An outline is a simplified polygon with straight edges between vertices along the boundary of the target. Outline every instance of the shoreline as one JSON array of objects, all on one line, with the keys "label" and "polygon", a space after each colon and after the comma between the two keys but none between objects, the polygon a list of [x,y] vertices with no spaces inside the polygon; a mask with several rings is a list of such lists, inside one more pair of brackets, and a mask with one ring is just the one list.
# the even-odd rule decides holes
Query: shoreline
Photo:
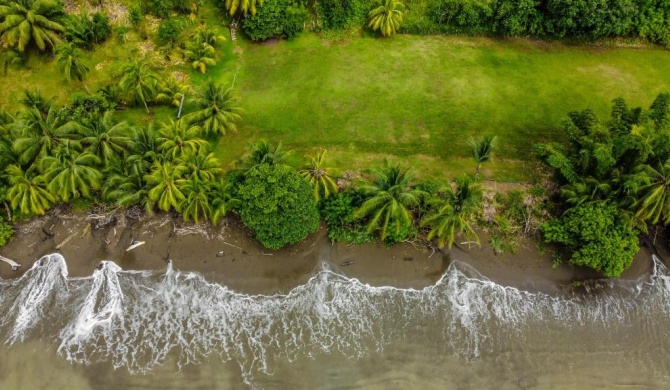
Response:
[{"label": "shoreline", "polygon": [[[558,294],[565,291],[575,280],[602,279],[595,271],[564,265],[553,269],[550,254],[539,254],[535,240],[523,238],[517,254],[495,255],[488,244],[486,233],[479,232],[483,247],[453,247],[450,251],[434,252],[404,242],[389,248],[380,243],[353,245],[329,242],[324,225],[300,243],[275,251],[263,249],[236,218],[228,218],[218,227],[183,222],[181,218],[162,213],[153,215],[129,215],[129,210],[119,208],[105,217],[85,212],[69,212],[56,208],[45,216],[17,223],[15,238],[0,250],[0,254],[21,264],[21,268],[13,272],[5,263],[0,264],[0,277],[4,279],[18,278],[30,268],[34,261],[47,254],[60,253],[66,258],[69,276],[78,277],[90,276],[100,261],[111,260],[125,270],[161,270],[167,267],[166,261],[170,258],[176,270],[201,273],[207,281],[220,284],[240,293],[265,294],[285,293],[306,282],[324,262],[345,275],[369,285],[419,289],[436,284],[453,260],[467,264],[484,277],[498,284],[528,291]],[[632,265],[619,279],[638,280],[650,274],[652,251],[643,244]],[[146,242],[127,252],[128,246],[141,241]]]}]

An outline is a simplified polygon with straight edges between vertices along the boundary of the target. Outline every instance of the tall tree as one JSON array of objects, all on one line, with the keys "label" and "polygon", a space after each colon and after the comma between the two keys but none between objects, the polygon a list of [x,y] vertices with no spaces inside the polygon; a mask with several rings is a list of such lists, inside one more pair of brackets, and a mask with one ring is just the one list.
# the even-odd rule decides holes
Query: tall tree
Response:
[{"label": "tall tree", "polygon": [[207,183],[192,175],[188,180],[185,181],[181,187],[181,189],[185,197],[181,205],[183,219],[186,221],[193,219],[197,225],[201,219],[207,220],[213,211],[209,201]]},{"label": "tall tree", "polygon": [[152,70],[148,62],[142,60],[134,59],[122,69],[122,75],[119,83],[119,87],[122,91],[130,96],[134,101],[141,102],[145,108],[148,115],[150,113],[147,102],[153,99],[157,87],[158,77]]},{"label": "tall tree", "polygon": [[199,90],[193,102],[198,110],[187,115],[185,119],[194,124],[201,126],[203,130],[207,133],[226,135],[227,132],[236,130],[236,123],[241,120],[241,110],[238,105],[237,99],[234,95],[232,88],[227,88],[222,84],[216,84],[210,80],[203,90]]},{"label": "tall tree", "polygon": [[5,171],[10,186],[7,197],[10,202],[13,209],[18,210],[25,215],[43,215],[57,199],[46,189],[46,185],[43,176],[37,174],[37,170],[33,168],[24,171],[17,165],[10,165]]},{"label": "tall tree", "polygon": [[201,149],[207,146],[207,142],[200,137],[201,131],[198,126],[191,126],[183,120],[175,121],[171,119],[166,122],[162,123],[156,139],[158,143],[159,150],[164,153],[170,159],[176,159],[185,157],[191,153],[199,153]]},{"label": "tall tree", "polygon": [[103,167],[107,167],[123,155],[124,152],[130,143],[130,137],[127,135],[130,129],[125,121],[114,123],[112,111],[108,111],[101,116],[99,115],[95,116],[90,120],[80,126],[80,131],[84,136],[81,141],[86,146],[88,150],[100,159]]},{"label": "tall tree", "polygon": [[166,103],[176,107],[179,107],[185,95],[188,90],[188,86],[178,80],[173,76],[171,76],[161,83],[159,83],[159,90],[156,96],[156,100],[162,103]]},{"label": "tall tree", "polygon": [[467,176],[464,176],[455,180],[454,186],[447,186],[441,191],[439,196],[431,202],[433,206],[432,212],[428,213],[421,223],[422,226],[429,226],[430,230],[428,236],[429,240],[437,238],[439,247],[442,248],[446,245],[451,248],[458,233],[462,233],[469,238],[473,238],[479,245],[479,238],[470,224],[470,219],[479,209],[482,197],[482,189]]},{"label": "tall tree", "polygon": [[217,180],[219,181],[210,182],[210,194],[209,194],[211,201],[211,213],[209,217],[211,221],[212,225],[218,225],[219,223],[226,215],[230,211],[239,204],[239,201],[232,196],[232,185],[224,179]]},{"label": "tall tree", "polygon": [[244,157],[236,161],[236,164],[241,171],[247,171],[254,167],[264,164],[270,165],[270,166],[282,164],[288,154],[289,153],[283,150],[281,141],[275,148],[266,140],[262,140],[248,146],[248,152]]},{"label": "tall tree", "polygon": [[332,194],[338,192],[338,187],[333,177],[329,173],[329,168],[325,168],[325,156],[327,151],[323,150],[322,152],[317,154],[316,156],[310,157],[308,162],[300,172],[301,176],[305,178],[313,189],[315,200],[317,203],[322,199],[328,198]]},{"label": "tall tree", "polygon": [[195,177],[204,182],[214,181],[215,178],[223,173],[223,169],[221,169],[221,164],[213,153],[206,153],[201,151],[200,153],[188,153],[184,161],[184,162],[188,169],[187,174],[192,177]]},{"label": "tall tree", "polygon": [[140,205],[148,213],[153,213],[154,203],[148,198],[148,190],[144,178],[145,174],[139,160],[132,161],[128,159],[121,159],[118,164],[114,164],[107,172],[107,178],[103,190],[103,198],[108,201],[115,202],[120,205],[125,206]]},{"label": "tall tree", "polygon": [[255,15],[257,10],[256,6],[258,2],[261,6],[263,2],[262,0],[225,0],[225,6],[231,16],[236,15],[234,14],[239,13],[245,16],[249,13]]},{"label": "tall tree", "polygon": [[636,217],[646,221],[652,224],[655,224],[661,221],[666,225],[670,224],[670,161],[666,161],[665,164],[645,165],[638,168],[637,176],[641,179],[642,184],[637,192],[637,200],[634,205],[636,212]]},{"label": "tall tree", "polygon": [[79,152],[74,148],[64,144],[57,148],[53,156],[48,156],[41,159],[40,164],[42,170],[48,183],[48,188],[51,193],[56,195],[62,200],[66,202],[79,197],[90,198],[93,190],[97,190],[101,188],[102,174],[97,168],[99,161],[98,157],[89,152]]},{"label": "tall tree", "polygon": [[35,108],[22,111],[19,116],[19,121],[16,126],[19,131],[17,138],[14,140],[13,147],[19,156],[19,162],[23,165],[30,165],[39,157],[46,157],[51,156],[56,148],[65,141],[75,141],[80,137],[76,130],[76,123],[69,121],[65,121],[56,108],[50,107],[45,117]]},{"label": "tall tree", "polygon": [[403,12],[404,6],[399,0],[381,0],[378,6],[370,11],[369,18],[368,27],[375,31],[380,31],[383,36],[390,36],[395,34],[399,30],[403,17]]},{"label": "tall tree", "polygon": [[193,69],[197,70],[201,73],[206,73],[208,66],[216,65],[215,52],[214,47],[204,42],[196,42],[191,43],[184,52],[185,57],[190,61]]},{"label": "tall tree", "polygon": [[375,180],[371,183],[360,188],[368,198],[354,214],[355,218],[369,217],[367,228],[368,232],[380,231],[380,239],[385,240],[391,231],[395,237],[402,235],[403,230],[409,228],[413,220],[413,216],[410,208],[417,205],[420,192],[410,186],[412,178],[411,173],[397,165],[393,166],[387,162],[386,166],[380,170],[374,171]]},{"label": "tall tree", "polygon": [[17,46],[20,52],[24,52],[26,48],[33,41],[39,50],[43,51],[56,45],[61,40],[59,34],[64,31],[64,27],[54,20],[62,14],[60,3],[53,0],[18,0],[0,4],[0,36],[3,46]]},{"label": "tall tree", "polygon": [[148,198],[157,205],[160,210],[164,211],[168,211],[173,208],[180,213],[185,196],[180,188],[184,180],[183,175],[187,169],[186,166],[178,162],[166,162],[162,163],[157,161],[153,164],[153,168],[150,174],[144,177],[149,187]]},{"label": "tall tree", "polygon": [[90,93],[90,90],[84,81],[89,71],[89,67],[84,62],[84,58],[83,51],[70,42],[64,42],[56,46],[56,60],[58,69],[65,77],[67,81],[77,80],[77,81],[82,82],[87,92]]}]

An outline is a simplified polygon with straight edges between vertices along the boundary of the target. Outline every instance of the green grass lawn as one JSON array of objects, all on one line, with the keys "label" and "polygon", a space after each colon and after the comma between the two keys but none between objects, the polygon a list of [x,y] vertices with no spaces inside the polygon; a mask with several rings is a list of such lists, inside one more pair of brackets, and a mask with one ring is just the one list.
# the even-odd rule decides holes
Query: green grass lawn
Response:
[{"label": "green grass lawn", "polygon": [[[342,171],[355,171],[377,166],[386,158],[414,166],[421,176],[451,178],[463,171],[472,172],[475,164],[469,158],[468,138],[490,133],[498,135],[499,145],[494,162],[483,167],[485,176],[502,181],[527,181],[534,166],[531,150],[533,142],[559,139],[559,123],[569,111],[590,107],[603,116],[608,113],[610,100],[622,96],[632,105],[648,106],[659,92],[670,91],[670,51],[657,49],[620,49],[596,47],[568,47],[557,43],[479,38],[421,36],[398,36],[388,39],[361,37],[341,41],[325,40],[312,33],[304,33],[296,39],[271,45],[253,44],[240,39],[236,43],[226,42],[219,51],[220,61],[203,76],[192,70],[189,65],[170,62],[164,73],[180,72],[188,75],[192,84],[199,85],[210,79],[230,83],[234,78],[245,114],[238,131],[216,142],[216,152],[225,166],[242,155],[247,144],[259,139],[284,142],[287,149],[294,149],[292,161],[299,164],[304,154],[329,149],[330,164]],[[28,69],[10,68],[7,76],[0,75],[2,90],[0,105],[16,111],[22,88],[40,86],[45,95],[56,95],[58,104],[65,104],[70,93],[85,91],[80,83],[65,83],[49,57],[32,54],[28,61]],[[91,72],[88,83],[92,90],[116,81],[111,70],[122,65],[132,51],[145,44],[132,34],[131,40],[120,46],[113,38],[90,54]],[[156,107],[150,117],[141,108],[125,110],[117,116],[135,124],[176,116],[176,108]],[[212,5],[208,3],[204,13],[209,25],[228,35]],[[164,57],[156,50],[150,50],[157,59]]]},{"label": "green grass lawn", "polygon": [[558,139],[560,122],[569,111],[590,107],[603,116],[609,113],[610,100],[622,96],[632,105],[648,106],[659,92],[670,91],[670,52],[665,50],[615,49],[588,47],[568,47],[554,43],[478,38],[413,36],[399,36],[389,39],[363,37],[344,42],[323,41],[315,34],[303,33],[300,38],[270,46],[241,43],[240,68],[236,84],[246,115],[237,135],[229,136],[218,144],[218,154],[226,163],[239,156],[247,142],[262,138],[283,142],[287,147],[297,149],[294,157],[323,148],[328,149],[331,162],[338,168],[356,170],[377,165],[386,157],[415,166],[420,173],[441,177],[452,177],[463,170],[472,171],[475,165],[469,159],[468,138],[490,133],[498,135],[499,145],[496,161],[485,168],[489,177],[506,181],[528,180],[532,158],[531,147],[534,142]]}]

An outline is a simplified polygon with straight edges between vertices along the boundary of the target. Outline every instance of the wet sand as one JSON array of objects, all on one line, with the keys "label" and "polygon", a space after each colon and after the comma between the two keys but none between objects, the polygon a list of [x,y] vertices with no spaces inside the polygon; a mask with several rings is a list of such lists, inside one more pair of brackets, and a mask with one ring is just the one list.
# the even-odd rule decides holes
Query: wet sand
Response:
[{"label": "wet sand", "polygon": [[[436,283],[452,260],[467,263],[479,273],[497,283],[530,291],[557,292],[573,282],[598,277],[596,273],[587,269],[565,266],[553,269],[550,254],[540,254],[534,241],[524,240],[517,254],[496,255],[487,243],[487,234],[481,233],[482,247],[455,246],[449,251],[438,252],[403,242],[390,248],[378,243],[360,245],[330,244],[323,226],[301,243],[275,251],[262,248],[236,218],[229,218],[219,227],[189,224],[167,214],[143,215],[136,219],[128,216],[122,209],[114,213],[115,222],[98,227],[100,221],[86,213],[56,209],[46,216],[17,224],[14,239],[0,250],[0,254],[23,264],[19,271],[13,271],[4,263],[0,263],[0,277],[6,279],[19,277],[41,256],[57,252],[65,256],[70,276],[89,276],[100,261],[110,260],[127,270],[166,269],[166,260],[171,259],[175,268],[184,271],[194,271],[204,275],[208,281],[223,284],[236,291],[252,294],[284,293],[306,282],[323,263],[339,272],[374,286],[386,285],[401,288],[422,288]],[[648,274],[651,266],[651,252],[644,247],[636,257],[633,266],[621,276],[626,279],[638,279]],[[131,244],[142,241],[146,243],[130,251],[125,251]]]}]

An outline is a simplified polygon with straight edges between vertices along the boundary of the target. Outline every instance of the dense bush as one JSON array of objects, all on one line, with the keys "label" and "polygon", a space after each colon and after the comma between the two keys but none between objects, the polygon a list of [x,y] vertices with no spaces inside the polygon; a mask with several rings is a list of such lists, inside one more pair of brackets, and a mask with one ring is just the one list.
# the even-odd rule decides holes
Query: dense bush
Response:
[{"label": "dense bush", "polygon": [[637,233],[626,221],[621,220],[618,208],[614,204],[602,203],[595,203],[587,205],[582,205],[569,210],[562,218],[552,220],[542,226],[545,240],[550,243],[558,243],[564,245],[571,250],[570,264],[590,267],[609,277],[617,277],[632,264],[633,257],[639,251]]},{"label": "dense bush", "polygon": [[111,34],[112,30],[107,16],[98,12],[94,13],[91,17],[85,12],[79,16],[72,14],[68,15],[68,18],[65,24],[66,29],[65,34],[67,39],[79,45],[84,45],[91,51],[94,44],[98,44],[104,42]]},{"label": "dense bush", "polygon": [[365,199],[357,191],[349,190],[332,195],[321,202],[321,214],[327,225],[329,239],[334,242],[344,242],[352,244],[356,244],[375,241],[376,236],[368,232],[364,223],[354,218],[354,211],[360,207]]},{"label": "dense bush", "polygon": [[250,14],[244,18],[242,28],[245,34],[255,41],[261,41],[273,37],[281,37],[292,38],[303,29],[304,24],[308,17],[308,11],[302,6],[294,3],[293,0],[265,0],[260,8],[259,7],[255,15]]},{"label": "dense bush", "polygon": [[243,221],[262,245],[271,249],[278,249],[288,244],[296,243],[302,240],[310,233],[317,230],[319,222],[319,216],[311,188],[307,183],[294,169],[287,166],[262,164],[252,168],[246,172],[244,182],[239,186],[237,197],[240,201],[239,213]]},{"label": "dense bush", "polygon": [[160,24],[158,28],[158,37],[165,42],[174,43],[178,41],[180,36],[181,30],[180,24],[177,20],[173,19],[167,19]]},{"label": "dense bush", "polygon": [[317,3],[316,9],[318,18],[323,27],[327,29],[340,29],[348,27],[352,24],[363,21],[366,15],[366,11],[362,5],[362,0],[322,0]]}]

